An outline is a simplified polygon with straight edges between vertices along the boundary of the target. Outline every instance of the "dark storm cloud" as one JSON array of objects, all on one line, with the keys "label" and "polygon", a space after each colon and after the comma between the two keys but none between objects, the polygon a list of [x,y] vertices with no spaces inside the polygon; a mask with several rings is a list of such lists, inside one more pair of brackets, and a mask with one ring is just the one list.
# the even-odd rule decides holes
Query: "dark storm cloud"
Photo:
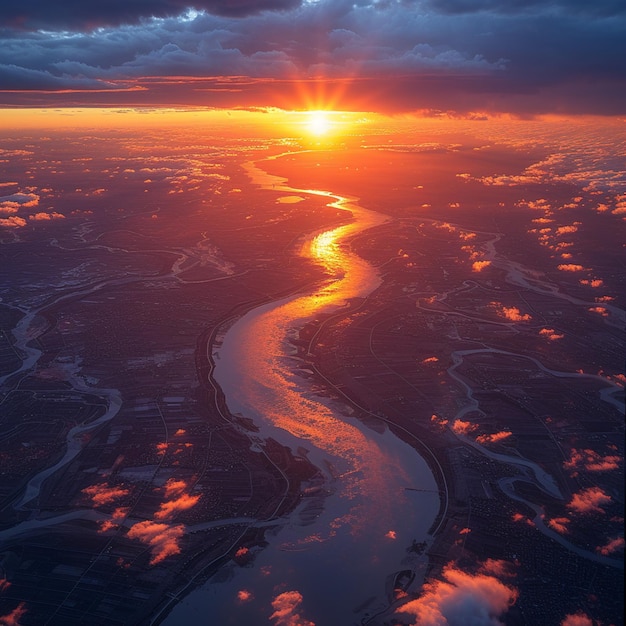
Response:
[{"label": "dark storm cloud", "polygon": [[0,24],[19,29],[31,30],[42,29],[80,30],[108,26],[137,23],[143,18],[155,17],[160,18],[180,15],[190,9],[230,17],[243,17],[268,10],[287,10],[300,5],[300,0],[65,0],[54,2],[47,0],[28,0],[20,1],[8,0],[0,3]]},{"label": "dark storm cloud", "polygon": [[[593,3],[593,10],[574,0],[570,3],[515,2],[505,10],[492,0],[430,2],[344,0],[288,1],[260,3],[244,2],[205,5],[211,12],[190,13],[86,31],[55,31],[53,21],[44,33],[6,28],[0,34],[0,89],[59,89],[128,90],[119,104],[124,104],[174,104],[239,105],[302,107],[302,86],[322,79],[330,82],[327,91],[334,93],[332,105],[354,108],[355,104],[388,111],[427,109],[461,111],[511,110],[525,115],[545,112],[614,114],[626,112],[626,18],[612,0]],[[182,9],[182,0],[165,3],[131,3],[135,16],[157,5],[162,13]],[[19,95],[0,94],[0,104],[19,104]],[[180,81],[176,76],[207,80],[207,85]],[[251,78],[234,86],[223,85],[224,79]],[[113,97],[100,97],[92,103],[113,103]],[[77,94],[71,102],[82,102],[89,97]],[[37,100],[32,92],[24,102],[34,104]],[[239,18],[223,15],[222,5]],[[124,21],[122,8],[115,23]],[[106,3],[112,13],[116,3]]]},{"label": "dark storm cloud", "polygon": [[117,86],[105,82],[84,77],[77,77],[66,75],[54,75],[47,71],[21,67],[9,64],[0,66],[0,84],[3,90],[52,90],[85,89],[117,88]]},{"label": "dark storm cloud", "polygon": [[427,0],[427,5],[437,12],[456,14],[484,12],[510,14],[518,14],[528,12],[534,12],[538,9],[544,12],[564,12],[570,15],[575,14],[582,14],[602,16],[608,16],[626,13],[626,6],[623,0],[606,0],[602,2],[590,2],[586,0],[509,0],[505,1],[499,0]]}]

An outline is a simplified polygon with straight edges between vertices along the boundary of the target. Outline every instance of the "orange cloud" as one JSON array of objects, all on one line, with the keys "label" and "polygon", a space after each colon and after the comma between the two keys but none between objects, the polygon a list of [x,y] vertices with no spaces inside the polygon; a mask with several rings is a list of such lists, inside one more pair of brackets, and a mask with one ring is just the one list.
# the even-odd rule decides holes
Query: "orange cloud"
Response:
[{"label": "orange cloud", "polygon": [[119,523],[125,518],[129,510],[129,507],[117,507],[111,516],[111,519],[101,522],[99,532],[103,533],[111,529],[117,528]]},{"label": "orange cloud", "polygon": [[472,271],[476,272],[480,272],[491,264],[491,261],[485,260],[481,260],[483,261],[475,261],[472,265]]},{"label": "orange cloud", "polygon": [[159,456],[164,456],[169,450],[173,450],[173,454],[178,454],[182,453],[185,448],[189,448],[193,447],[193,444],[189,442],[181,443],[173,443],[161,442],[156,445],[156,451]]},{"label": "orange cloud", "polygon": [[0,626],[20,626],[20,621],[21,619],[27,611],[25,607],[25,603],[21,602],[18,606],[9,613],[4,615],[0,616]]},{"label": "orange cloud", "polygon": [[0,227],[11,228],[17,228],[25,226],[27,222],[24,218],[19,217],[15,216],[11,216],[9,217],[0,219]]},{"label": "orange cloud", "polygon": [[436,224],[436,228],[445,230],[449,232],[456,232],[456,227],[452,226],[450,223],[444,222],[442,223]]},{"label": "orange cloud", "polygon": [[577,264],[573,264],[569,263],[571,264],[561,264],[557,266],[557,270],[558,269],[562,271],[573,272],[583,271],[587,268],[585,268],[581,265]]},{"label": "orange cloud", "polygon": [[173,434],[176,436],[180,436],[185,434],[187,430],[180,428]]},{"label": "orange cloud", "polygon": [[105,520],[100,523],[100,527],[98,531],[100,533],[104,533],[112,529],[117,528],[117,524],[116,524],[109,520]]},{"label": "orange cloud", "polygon": [[164,484],[165,496],[166,498],[170,498],[181,494],[187,489],[187,485],[186,481],[182,480],[178,480],[171,478]]},{"label": "orange cloud", "polygon": [[116,522],[120,522],[125,518],[128,513],[130,509],[130,507],[117,507],[113,512],[111,516],[111,519]]},{"label": "orange cloud", "polygon": [[547,338],[552,341],[558,340],[563,338],[565,334],[560,334],[555,332],[554,329],[548,328],[544,328],[539,331],[539,334]]},{"label": "orange cloud", "polygon": [[421,363],[424,364],[438,362],[439,359],[435,356],[433,356],[422,360]]},{"label": "orange cloud", "polygon": [[611,497],[598,487],[592,487],[583,490],[575,494],[568,505],[568,508],[578,513],[585,514],[594,512],[604,514],[603,505],[608,505],[612,501]]},{"label": "orange cloud", "polygon": [[625,541],[623,537],[619,537],[609,541],[606,545],[597,547],[596,551],[605,556],[609,555],[620,550],[623,550],[625,545]]},{"label": "orange cloud", "polygon": [[459,237],[464,240],[470,240],[476,238],[476,233],[472,232],[461,232],[463,233],[459,233]]},{"label": "orange cloud", "polygon": [[501,303],[497,302],[491,302],[490,306],[494,307],[497,311],[498,315],[515,322],[524,321],[528,321],[533,318],[528,314],[521,314],[521,310],[516,307],[504,307]]},{"label": "orange cloud", "polygon": [[246,546],[241,546],[235,553],[235,558],[242,558],[248,555],[249,554],[249,550]]},{"label": "orange cloud", "polygon": [[12,195],[0,197],[0,207],[31,208],[39,205],[40,195],[32,193],[16,193]]},{"label": "orange cloud", "polygon": [[180,512],[187,510],[195,506],[200,498],[200,494],[193,496],[187,494],[183,494],[178,498],[171,501],[163,502],[160,506],[159,510],[155,513],[154,517],[159,520],[166,520],[170,519]]},{"label": "orange cloud", "polygon": [[570,233],[577,232],[578,228],[578,226],[574,225],[567,225],[565,226],[557,227],[556,232],[558,235],[566,233]]},{"label": "orange cloud", "polygon": [[93,485],[82,490],[83,493],[91,497],[92,501],[97,507],[114,501],[129,494],[129,490],[119,487],[111,487],[103,485]]},{"label": "orange cloud", "polygon": [[29,220],[34,221],[49,221],[55,219],[64,219],[65,217],[64,215],[57,212],[48,213],[44,212],[39,212],[29,216]]},{"label": "orange cloud", "polygon": [[566,616],[562,622],[560,626],[594,626],[592,619],[583,613],[579,613],[575,614],[571,614]]},{"label": "orange cloud", "polygon": [[603,316],[603,317],[607,317],[609,315],[608,311],[605,307],[601,306],[595,306],[597,307],[592,307],[588,308],[588,311],[591,312],[597,313]]},{"label": "orange cloud", "polygon": [[415,620],[411,623],[415,626],[442,626],[450,624],[497,624],[497,618],[508,610],[516,602],[518,595],[517,590],[504,584],[494,576],[483,573],[473,575],[458,569],[450,563],[442,571],[443,580],[434,580],[424,585],[422,594],[418,599],[408,602],[399,608],[397,612],[414,615]]},{"label": "orange cloud", "polygon": [[618,469],[623,458],[618,455],[608,455],[604,456],[590,449],[572,449],[570,459],[563,463],[564,468],[575,471],[582,468],[592,472],[608,471]]},{"label": "orange cloud", "polygon": [[151,548],[152,556],[150,563],[152,565],[157,564],[167,558],[180,553],[179,539],[184,535],[184,526],[181,524],[173,526],[163,523],[155,523],[147,520],[135,524],[128,530],[128,537],[132,539],[137,539]]},{"label": "orange cloud", "polygon": [[464,535],[464,534],[468,534],[472,532],[470,528],[466,527],[459,531],[459,534]]},{"label": "orange cloud", "polygon": [[477,442],[482,444],[489,443],[495,443],[511,436],[513,432],[509,431],[501,431],[496,433],[490,434],[481,435],[476,438]]},{"label": "orange cloud", "polygon": [[502,578],[510,577],[511,578],[515,576],[515,573],[510,562],[503,560],[491,559],[487,559],[480,567],[478,571],[482,574],[486,574]]},{"label": "orange cloud", "polygon": [[569,532],[568,525],[571,521],[568,517],[560,517],[558,518],[554,518],[548,521],[548,526],[561,534],[565,534]]},{"label": "orange cloud", "polygon": [[594,288],[598,288],[604,285],[603,280],[599,279],[594,279],[590,280],[584,279],[582,279],[578,282],[581,284],[590,286]]},{"label": "orange cloud", "polygon": [[478,428],[478,426],[467,421],[459,420],[461,419],[456,419],[452,425],[452,429],[455,434],[462,434],[466,435]]},{"label": "orange cloud", "polygon": [[302,618],[297,612],[299,606],[302,602],[302,596],[300,592],[296,591],[288,591],[278,595],[273,599],[272,604],[274,611],[270,618],[275,621],[277,626],[315,626],[314,622]]},{"label": "orange cloud", "polygon": [[526,204],[528,208],[535,210],[550,210],[550,204],[545,198],[541,198],[535,201],[522,201],[521,205],[522,204]]},{"label": "orange cloud", "polygon": [[558,251],[564,249],[571,248],[574,244],[571,242],[560,242],[553,248]]},{"label": "orange cloud", "polygon": [[436,414],[432,414],[434,415],[431,415],[431,421],[442,429],[448,424],[449,420],[438,416]]},{"label": "orange cloud", "polygon": [[243,590],[239,590],[237,594],[237,598],[240,603],[246,602],[251,600],[254,598],[253,594],[249,591],[245,589],[241,589]]},{"label": "orange cloud", "polygon": [[390,530],[385,535],[387,538],[395,540],[397,537],[396,531]]},{"label": "orange cloud", "polygon": [[514,307],[503,307],[502,312],[506,318],[515,321],[527,321],[533,318],[529,314],[522,314],[518,308]]}]

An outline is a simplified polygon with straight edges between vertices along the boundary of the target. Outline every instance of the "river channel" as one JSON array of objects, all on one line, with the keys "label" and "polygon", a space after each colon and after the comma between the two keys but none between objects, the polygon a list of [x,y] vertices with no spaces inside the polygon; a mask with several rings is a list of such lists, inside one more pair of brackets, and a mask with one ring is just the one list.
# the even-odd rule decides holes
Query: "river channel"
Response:
[{"label": "river channel", "polygon": [[[267,533],[268,545],[258,552],[251,567],[236,567],[188,595],[173,611],[164,624],[266,624],[347,625],[365,623],[388,606],[395,572],[411,569],[415,574],[414,587],[422,580],[427,558],[408,550],[414,542],[430,541],[428,533],[439,511],[440,498],[435,478],[421,455],[386,429],[372,430],[353,418],[337,403],[317,395],[311,383],[298,372],[298,360],[289,339],[313,317],[341,309],[352,298],[368,296],[381,282],[377,270],[351,252],[346,243],[352,236],[383,223],[386,217],[360,207],[355,200],[324,191],[295,189],[251,164],[247,168],[254,184],[291,194],[326,196],[331,206],[351,212],[352,222],[307,237],[300,253],[323,265],[331,278],[313,293],[296,295],[253,309],[229,328],[214,351],[215,379],[224,392],[230,412],[252,418],[259,430],[259,443],[270,437],[309,459],[322,473],[324,481],[315,486],[315,495],[304,499],[302,506]],[[282,616],[300,615],[297,622],[284,621]]]}]

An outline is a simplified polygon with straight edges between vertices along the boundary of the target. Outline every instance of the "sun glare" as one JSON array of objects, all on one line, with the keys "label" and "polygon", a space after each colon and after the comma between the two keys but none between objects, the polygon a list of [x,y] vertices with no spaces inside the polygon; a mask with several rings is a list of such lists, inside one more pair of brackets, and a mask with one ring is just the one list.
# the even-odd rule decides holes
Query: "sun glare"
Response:
[{"label": "sun glare", "polygon": [[309,113],[309,117],[307,125],[310,132],[315,135],[319,136],[328,134],[330,130],[330,123],[327,114],[322,111],[313,111]]}]

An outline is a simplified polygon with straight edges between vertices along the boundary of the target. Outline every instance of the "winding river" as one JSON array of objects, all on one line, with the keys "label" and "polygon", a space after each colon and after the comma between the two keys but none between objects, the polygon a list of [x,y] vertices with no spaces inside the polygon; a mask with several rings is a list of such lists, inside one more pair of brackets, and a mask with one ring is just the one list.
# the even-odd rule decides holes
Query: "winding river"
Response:
[{"label": "winding river", "polygon": [[323,191],[293,189],[249,163],[248,170],[254,183],[292,194],[312,194],[327,197],[331,206],[352,212],[352,222],[308,237],[300,253],[323,265],[331,278],[314,293],[289,297],[252,310],[229,329],[214,353],[216,380],[223,390],[230,412],[252,418],[259,429],[259,442],[270,437],[304,455],[321,470],[324,480],[312,497],[304,498],[302,506],[266,536],[270,544],[256,555],[252,568],[233,567],[229,580],[212,581],[189,595],[173,611],[164,624],[198,623],[243,624],[288,623],[279,621],[280,609],[299,614],[303,624],[362,624],[389,606],[389,593],[395,572],[409,569],[417,573],[413,585],[421,582],[427,559],[408,550],[414,540],[425,541],[441,504],[437,484],[427,464],[415,450],[388,431],[375,432],[349,416],[335,403],[316,395],[309,383],[297,373],[297,357],[288,339],[312,317],[346,307],[348,299],[367,296],[381,281],[375,269],[347,249],[344,243],[356,234],[385,222],[385,217],[360,207],[355,200]]}]

